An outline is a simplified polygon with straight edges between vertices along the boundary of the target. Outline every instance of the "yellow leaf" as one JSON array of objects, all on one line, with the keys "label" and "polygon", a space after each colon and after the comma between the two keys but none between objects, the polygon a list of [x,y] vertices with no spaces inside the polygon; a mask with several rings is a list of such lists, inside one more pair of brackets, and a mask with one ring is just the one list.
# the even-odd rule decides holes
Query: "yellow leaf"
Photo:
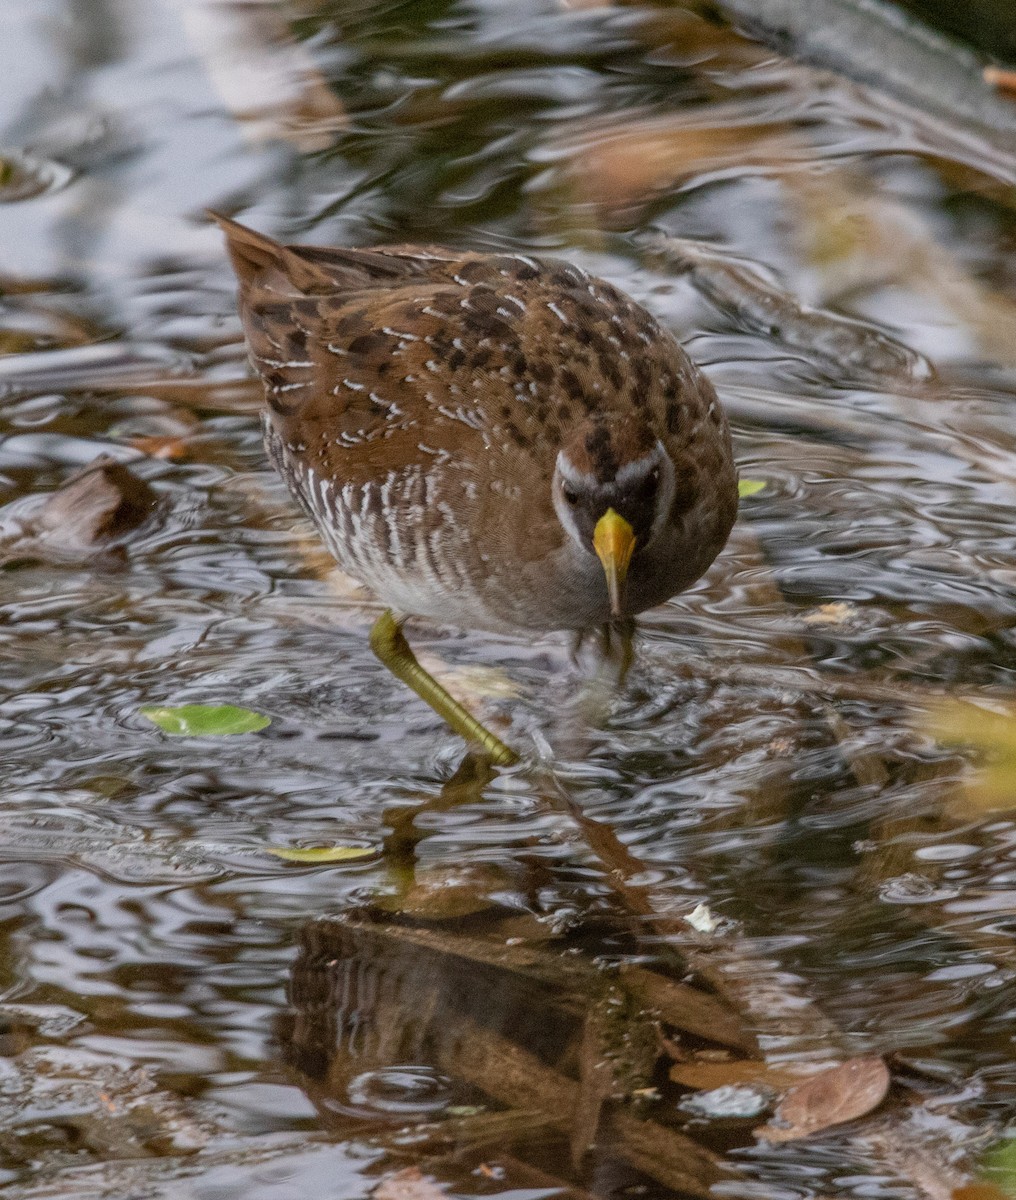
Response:
[{"label": "yellow leaf", "polygon": [[738,483],[738,490],[739,498],[744,498],[753,496],[762,491],[767,485],[766,481],[762,480],[746,479],[740,479]]},{"label": "yellow leaf", "polygon": [[359,860],[373,856],[375,852],[374,848],[347,846],[322,846],[302,848],[269,847],[267,851],[277,857],[293,862],[309,864],[326,864]]}]

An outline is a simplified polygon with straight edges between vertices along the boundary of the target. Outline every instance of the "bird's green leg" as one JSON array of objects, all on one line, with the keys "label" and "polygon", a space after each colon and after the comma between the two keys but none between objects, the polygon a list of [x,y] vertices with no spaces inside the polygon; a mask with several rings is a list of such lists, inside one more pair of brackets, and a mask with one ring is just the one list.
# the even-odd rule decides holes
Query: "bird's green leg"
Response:
[{"label": "bird's green leg", "polygon": [[370,633],[370,644],[374,653],[391,672],[413,690],[445,720],[451,728],[468,742],[478,743],[496,766],[508,766],[518,761],[519,756],[479,721],[419,664],[402,631],[402,624],[390,610],[385,610],[376,621]]}]

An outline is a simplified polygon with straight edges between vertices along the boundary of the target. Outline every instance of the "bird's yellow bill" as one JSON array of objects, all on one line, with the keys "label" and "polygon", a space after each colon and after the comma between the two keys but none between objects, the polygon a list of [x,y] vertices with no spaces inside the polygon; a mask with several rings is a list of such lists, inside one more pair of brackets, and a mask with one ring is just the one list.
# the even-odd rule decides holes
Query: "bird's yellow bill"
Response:
[{"label": "bird's yellow bill", "polygon": [[627,521],[611,508],[599,520],[594,528],[593,546],[604,567],[612,616],[619,617],[623,615],[624,586],[629,564],[636,540],[633,529]]}]

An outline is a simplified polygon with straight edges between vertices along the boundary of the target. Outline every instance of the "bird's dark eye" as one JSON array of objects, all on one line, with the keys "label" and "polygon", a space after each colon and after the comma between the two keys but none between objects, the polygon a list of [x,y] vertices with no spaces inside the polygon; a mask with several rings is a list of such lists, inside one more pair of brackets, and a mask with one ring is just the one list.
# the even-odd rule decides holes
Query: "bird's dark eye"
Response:
[{"label": "bird's dark eye", "polygon": [[577,492],[568,486],[562,487],[562,493],[565,500],[569,505],[574,506],[578,503],[579,496]]},{"label": "bird's dark eye", "polygon": [[637,486],[637,494],[643,498],[648,499],[654,495],[658,488],[660,477],[660,473],[658,468],[654,468]]}]

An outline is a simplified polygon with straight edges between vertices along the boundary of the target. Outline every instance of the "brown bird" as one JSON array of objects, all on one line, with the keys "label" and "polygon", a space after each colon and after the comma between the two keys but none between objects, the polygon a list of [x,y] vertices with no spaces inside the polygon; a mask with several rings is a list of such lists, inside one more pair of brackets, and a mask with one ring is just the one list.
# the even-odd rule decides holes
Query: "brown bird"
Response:
[{"label": "brown bird", "polygon": [[723,547],[736,515],[737,487],[728,427],[714,390],[674,339],[647,311],[615,287],[562,260],[514,254],[479,254],[416,245],[350,249],[286,245],[213,213],[224,231],[240,286],[239,308],[252,360],[266,387],[265,440],[269,456],[342,568],[373,590],[387,607],[370,634],[373,651],[463,736],[481,743],[496,763],[513,762],[517,756],[419,666],[401,632],[406,615],[516,635],[611,626],[669,599],[700,577]]}]

